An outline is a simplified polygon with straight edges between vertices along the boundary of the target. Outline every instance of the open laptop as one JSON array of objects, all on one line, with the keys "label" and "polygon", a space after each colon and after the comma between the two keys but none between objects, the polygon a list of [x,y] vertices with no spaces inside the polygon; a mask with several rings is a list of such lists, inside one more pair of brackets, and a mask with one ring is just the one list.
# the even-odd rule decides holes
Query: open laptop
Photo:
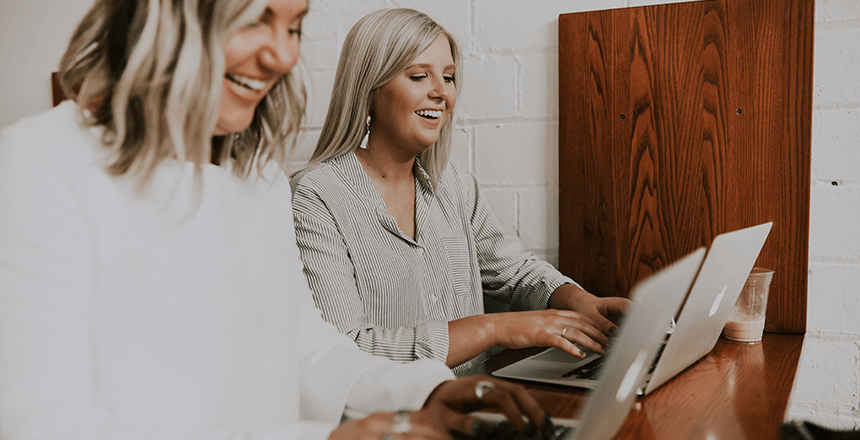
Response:
[{"label": "open laptop", "polygon": [[771,230],[772,222],[763,224],[720,235],[716,237],[710,247],[701,268],[677,318],[677,324],[655,362],[653,372],[647,376],[643,388],[643,394],[648,394],[710,352],[715,345],[745,283]]},{"label": "open laptop", "polygon": [[[712,350],[770,231],[772,222],[720,235],[715,238],[701,267],[697,267],[698,274],[693,285],[692,278],[686,284],[680,283],[673,285],[672,289],[683,292],[681,296],[686,298],[683,307],[666,332],[664,343],[650,362],[650,367],[639,385],[641,393],[648,394]],[[578,358],[557,349],[550,349],[494,372],[495,376],[586,388],[594,388],[605,367],[606,358],[581,346],[586,358]],[[551,373],[547,367],[548,363],[556,364]],[[612,351],[617,350],[617,345],[613,343]]]},{"label": "open laptop", "polygon": [[[554,419],[555,424],[571,427],[558,438],[608,440],[614,437],[620,428],[636,396],[638,387],[664,338],[666,327],[679,308],[705,254],[705,249],[701,248],[637,284],[632,291],[630,297],[633,301],[620,328],[619,332],[613,341],[613,349],[605,355],[607,369],[590,395],[580,418],[576,420]],[[536,360],[537,368],[532,371],[548,377],[559,377],[569,370],[569,366],[558,362]],[[502,416],[481,414],[481,418],[500,420]]]}]

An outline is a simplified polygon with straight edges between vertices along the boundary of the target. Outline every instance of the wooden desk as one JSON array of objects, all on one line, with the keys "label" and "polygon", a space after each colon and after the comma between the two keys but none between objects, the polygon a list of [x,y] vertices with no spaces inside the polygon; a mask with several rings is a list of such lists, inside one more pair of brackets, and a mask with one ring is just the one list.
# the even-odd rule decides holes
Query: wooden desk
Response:
[{"label": "wooden desk", "polygon": [[[708,355],[649,395],[637,399],[616,439],[667,440],[684,439],[699,440],[779,440],[779,426],[784,420],[788,402],[794,383],[804,338],[800,335],[766,333],[761,343],[749,344],[730,341],[720,338],[714,349]],[[550,414],[557,417],[576,418],[587,397],[587,392],[579,389],[524,383]],[[490,359],[483,366],[488,373],[539,351],[541,349],[505,350]]]}]

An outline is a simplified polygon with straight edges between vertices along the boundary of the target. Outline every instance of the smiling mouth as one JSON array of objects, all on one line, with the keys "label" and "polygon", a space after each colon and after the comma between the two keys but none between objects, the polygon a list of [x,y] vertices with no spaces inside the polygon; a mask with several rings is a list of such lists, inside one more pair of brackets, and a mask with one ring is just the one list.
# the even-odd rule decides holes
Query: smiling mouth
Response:
[{"label": "smiling mouth", "polygon": [[242,76],[226,73],[225,76],[228,80],[237,85],[252,92],[260,92],[264,90],[266,86],[266,82]]},{"label": "smiling mouth", "polygon": [[414,112],[419,116],[429,119],[437,119],[441,117],[443,113],[442,111],[434,110],[421,110]]}]

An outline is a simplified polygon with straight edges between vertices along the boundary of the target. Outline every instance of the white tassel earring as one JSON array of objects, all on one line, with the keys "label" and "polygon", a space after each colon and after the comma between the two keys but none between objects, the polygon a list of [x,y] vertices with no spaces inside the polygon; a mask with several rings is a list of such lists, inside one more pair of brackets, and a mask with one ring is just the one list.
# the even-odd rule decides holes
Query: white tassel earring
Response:
[{"label": "white tassel earring", "polygon": [[368,142],[370,130],[370,126],[371,118],[370,116],[367,116],[366,125],[366,133],[360,145],[360,148],[366,150],[368,147]]}]

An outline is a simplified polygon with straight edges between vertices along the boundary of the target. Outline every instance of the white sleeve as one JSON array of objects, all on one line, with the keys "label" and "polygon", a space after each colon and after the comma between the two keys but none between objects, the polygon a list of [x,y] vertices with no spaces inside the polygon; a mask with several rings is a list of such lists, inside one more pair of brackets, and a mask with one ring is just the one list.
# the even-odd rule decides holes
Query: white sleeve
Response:
[{"label": "white sleeve", "polygon": [[[191,433],[153,423],[120,419],[96,402],[93,377],[96,369],[91,355],[90,338],[91,305],[93,288],[93,229],[76,177],[57,165],[57,161],[40,159],[32,141],[22,142],[8,129],[0,132],[0,438],[8,440],[27,439],[57,439],[73,440],[114,439],[121,440],[148,439],[235,439],[238,428],[212,429]],[[272,439],[326,439],[337,423],[302,421],[287,424],[266,437]]]}]

